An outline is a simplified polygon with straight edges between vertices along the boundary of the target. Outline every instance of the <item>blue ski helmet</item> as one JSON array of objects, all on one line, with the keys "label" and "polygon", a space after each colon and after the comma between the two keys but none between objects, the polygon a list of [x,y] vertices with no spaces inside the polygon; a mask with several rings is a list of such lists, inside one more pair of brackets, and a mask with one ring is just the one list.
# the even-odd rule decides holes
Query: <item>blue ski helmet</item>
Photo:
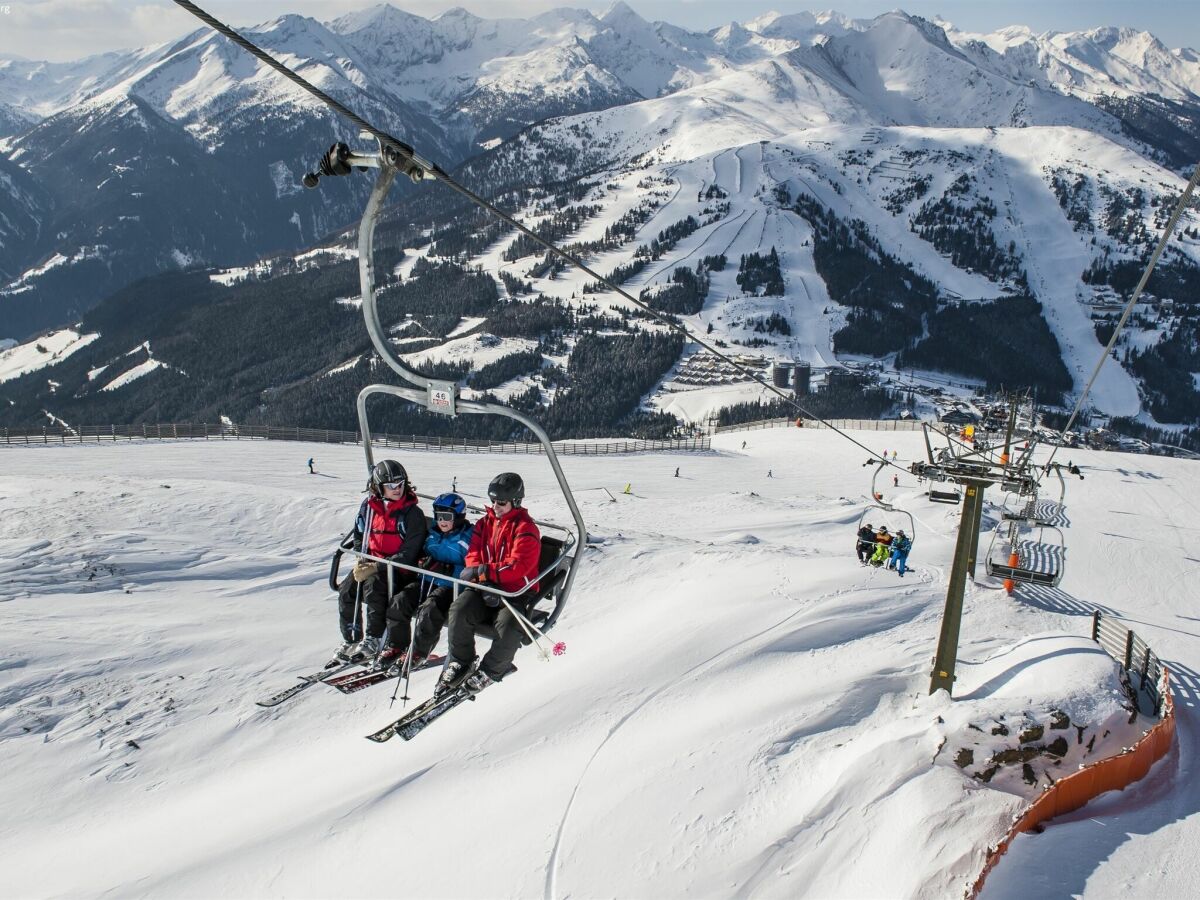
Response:
[{"label": "blue ski helmet", "polygon": [[433,500],[433,510],[448,510],[453,512],[456,517],[464,515],[466,510],[466,505],[464,499],[456,493],[448,492],[440,495]]}]

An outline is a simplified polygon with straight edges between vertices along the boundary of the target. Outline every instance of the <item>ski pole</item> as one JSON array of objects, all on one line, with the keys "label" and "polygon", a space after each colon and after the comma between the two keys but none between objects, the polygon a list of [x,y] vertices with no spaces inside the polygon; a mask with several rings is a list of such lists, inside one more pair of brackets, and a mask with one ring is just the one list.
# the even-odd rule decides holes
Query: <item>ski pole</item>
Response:
[{"label": "ski pole", "polygon": [[[359,622],[361,615],[363,591],[362,582],[357,582],[355,612],[353,626],[353,633],[360,639],[365,630],[365,626],[360,626]],[[368,503],[367,511],[364,521],[364,530],[362,539],[360,543],[360,553],[366,551],[369,547],[369,540],[372,511]],[[361,555],[356,560],[356,565],[361,559]]]},{"label": "ski pole", "polygon": [[555,644],[552,651],[548,652],[539,639],[543,639],[548,642],[548,637],[524,615],[511,604],[508,599],[501,595],[498,595],[505,608],[509,610],[530,640],[537,648],[541,657],[545,661],[549,661],[551,652],[558,656],[563,651],[559,649],[559,645]]}]

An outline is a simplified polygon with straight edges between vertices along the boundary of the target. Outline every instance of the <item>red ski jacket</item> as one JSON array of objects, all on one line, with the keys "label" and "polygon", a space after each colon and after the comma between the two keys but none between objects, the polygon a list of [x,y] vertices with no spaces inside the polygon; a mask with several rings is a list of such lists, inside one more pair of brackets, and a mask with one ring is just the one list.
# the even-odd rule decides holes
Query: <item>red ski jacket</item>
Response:
[{"label": "red ski jacket", "polygon": [[531,591],[536,591],[538,586],[536,580],[541,549],[540,531],[525,509],[517,506],[501,517],[497,517],[492,509],[488,509],[485,516],[476,523],[470,546],[465,559],[465,566],[486,566],[487,581],[505,591],[517,591],[529,585]]},{"label": "red ski jacket", "polygon": [[367,553],[384,558],[398,557],[397,561],[412,565],[420,555],[427,533],[427,524],[424,515],[417,506],[418,500],[415,494],[407,493],[400,501],[387,501],[373,495],[364,501],[364,506],[370,509],[370,532],[366,543]]}]

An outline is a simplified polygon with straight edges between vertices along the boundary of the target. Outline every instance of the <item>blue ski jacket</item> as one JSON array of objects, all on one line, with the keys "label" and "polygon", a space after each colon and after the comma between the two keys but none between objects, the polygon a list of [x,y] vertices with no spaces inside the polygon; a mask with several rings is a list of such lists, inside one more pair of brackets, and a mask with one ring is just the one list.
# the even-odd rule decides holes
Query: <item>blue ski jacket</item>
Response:
[{"label": "blue ski jacket", "polygon": [[[445,572],[452,577],[458,577],[464,567],[466,555],[472,539],[474,526],[466,523],[445,535],[435,527],[428,533],[423,549],[437,568],[449,567]],[[422,580],[431,582],[433,586],[451,586],[451,581],[430,576],[422,576]],[[439,562],[442,566],[436,566]]]}]

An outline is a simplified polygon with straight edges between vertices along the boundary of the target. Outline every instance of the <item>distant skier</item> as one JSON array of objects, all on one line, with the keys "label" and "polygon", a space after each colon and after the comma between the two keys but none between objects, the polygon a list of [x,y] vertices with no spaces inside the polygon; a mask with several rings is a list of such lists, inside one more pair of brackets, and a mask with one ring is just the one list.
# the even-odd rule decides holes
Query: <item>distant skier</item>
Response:
[{"label": "distant skier", "polygon": [[769,469],[767,474],[767,478],[773,478],[773,470]]},{"label": "distant skier", "polygon": [[314,462],[314,458],[309,458],[307,462],[308,469],[310,474],[315,474]]},{"label": "distant skier", "polygon": [[867,523],[859,529],[856,539],[856,550],[859,561],[865,566],[874,550],[875,535],[875,531],[871,523]]},{"label": "distant skier", "polygon": [[892,452],[892,460],[894,461],[896,460],[898,455],[898,451],[894,450]]},{"label": "distant skier", "polygon": [[741,445],[741,449],[746,449],[747,443],[744,439]]},{"label": "distant skier", "polygon": [[680,477],[680,468],[676,467],[674,474],[676,478]]},{"label": "distant skier", "polygon": [[[506,472],[496,476],[487,489],[492,506],[476,524],[460,579],[494,586],[506,592],[527,591],[508,601],[514,611],[527,616],[538,587],[536,580],[541,549],[540,530],[522,505],[525,494],[523,481],[518,473]],[[493,593],[468,588],[452,603],[449,615],[449,651],[447,664],[435,690],[435,696],[442,696],[462,686],[471,693],[477,693],[508,674],[524,631],[514,615]],[[475,628],[490,623],[498,635],[476,668],[471,667],[475,656]]]},{"label": "distant skier", "polygon": [[907,558],[912,546],[912,542],[903,529],[899,529],[891,545],[889,567],[895,569],[901,577],[905,575]]},{"label": "distant skier", "polygon": [[898,475],[894,473],[893,478],[893,485],[894,487],[898,487]]},{"label": "distant skier", "polygon": [[[343,543],[343,547],[413,566],[422,552],[427,532],[427,520],[418,505],[418,498],[403,466],[397,461],[388,459],[375,464],[367,487],[369,495],[360,506],[354,528]],[[343,643],[335,657],[340,660],[374,660],[386,626],[386,612],[389,601],[387,567],[375,561],[359,558],[348,577],[339,585],[339,622]],[[398,590],[416,577],[404,569],[394,569],[392,579],[393,590]],[[362,614],[360,615],[357,600],[361,600]]]},{"label": "distant skier", "polygon": [[[405,664],[404,654],[411,648],[410,670],[420,668],[436,645],[454,598],[454,587],[451,581],[431,575],[423,575],[393,596],[387,615],[388,623],[386,645],[379,655],[376,667],[400,669]],[[473,534],[473,527],[466,517],[466,504],[461,496],[453,492],[440,495],[433,502],[434,530],[426,536],[420,567],[455,578],[461,573]],[[415,614],[417,622],[414,637],[411,623]]]}]

